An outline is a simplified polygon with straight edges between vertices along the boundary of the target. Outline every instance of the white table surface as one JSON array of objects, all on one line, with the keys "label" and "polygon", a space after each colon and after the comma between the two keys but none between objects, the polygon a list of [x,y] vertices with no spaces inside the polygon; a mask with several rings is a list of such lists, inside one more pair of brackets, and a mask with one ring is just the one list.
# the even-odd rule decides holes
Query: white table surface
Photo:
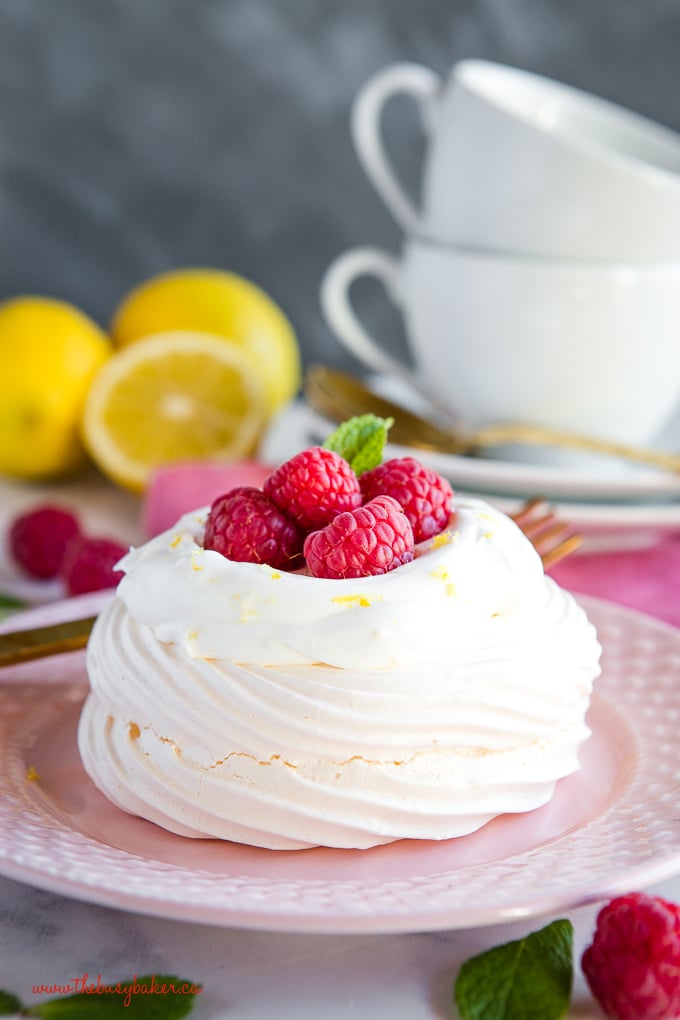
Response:
[{"label": "white table surface", "polygon": [[[151,973],[173,973],[205,985],[192,1014],[198,1020],[304,1020],[322,1017],[326,1020],[436,1020],[458,1016],[452,1004],[452,987],[459,965],[468,957],[487,948],[537,929],[552,918],[536,919],[480,929],[392,935],[337,935],[291,934],[221,928],[152,918],[78,902],[0,877],[0,984],[29,1004],[46,997],[32,994],[33,985],[60,983],[87,973],[90,981],[113,981]],[[596,905],[567,912],[575,927],[575,985],[569,1017],[594,1020],[603,1016],[587,992],[577,963],[592,931]],[[676,878],[652,887],[651,891],[675,900],[680,899],[680,881]]]},{"label": "white table surface", "polygon": [[[470,956],[512,938],[518,938],[553,919],[547,918],[468,930],[388,935],[292,934],[224,928],[147,917],[70,900],[0,876],[0,985],[14,992],[25,1004],[47,998],[33,993],[33,985],[59,983],[88,974],[90,981],[116,981],[152,973],[176,974],[204,984],[192,1015],[199,1020],[259,1020],[269,1016],[282,1020],[396,1020],[441,1020],[458,1016],[452,1004],[453,983],[460,965]],[[577,961],[592,932],[595,905],[568,912],[574,924],[575,985],[569,1017],[592,1020],[603,1016],[587,992]],[[680,881],[676,878],[649,888],[675,901],[680,897]]]},{"label": "white table surface", "polygon": [[[221,928],[153,918],[68,899],[0,876],[0,986],[17,994],[27,1004],[45,997],[33,994],[34,985],[62,984],[87,972],[91,980],[114,981],[148,973],[174,973],[205,985],[192,1014],[199,1020],[260,1020],[273,1015],[279,1020],[305,1020],[322,1016],[325,1020],[420,1020],[457,1017],[452,1002],[452,986],[460,964],[468,957],[494,945],[527,934],[555,918],[535,918],[483,929],[388,935],[291,934]],[[79,506],[87,527],[133,543],[140,540],[140,501],[92,475],[78,481],[55,487],[17,485],[0,479],[0,522],[47,497],[67,500]],[[559,915],[570,917],[575,927],[575,985],[569,1018],[597,1018],[603,1016],[587,992],[578,962],[592,932],[598,903]],[[680,876],[653,887],[652,891],[680,902]]]}]

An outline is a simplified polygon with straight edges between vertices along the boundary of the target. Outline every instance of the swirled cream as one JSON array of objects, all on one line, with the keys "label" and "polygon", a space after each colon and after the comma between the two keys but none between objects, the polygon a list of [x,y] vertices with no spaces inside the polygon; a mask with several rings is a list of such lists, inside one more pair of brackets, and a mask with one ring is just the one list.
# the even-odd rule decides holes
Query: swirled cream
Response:
[{"label": "swirled cream", "polygon": [[458,499],[451,529],[417,547],[414,561],[387,574],[352,580],[321,579],[227,559],[201,546],[207,509],[183,517],[174,529],[129,552],[119,566],[126,572],[113,602],[98,620],[89,644],[87,662],[91,686],[78,729],[81,758],[94,783],[119,807],[185,836],[218,838],[276,849],[297,849],[319,845],[360,849],[403,838],[444,839],[472,832],[500,813],[531,811],[549,800],[558,780],[579,768],[578,749],[589,733],[584,720],[601,653],[593,627],[572,597],[544,575],[541,559],[514,522],[482,501]]}]

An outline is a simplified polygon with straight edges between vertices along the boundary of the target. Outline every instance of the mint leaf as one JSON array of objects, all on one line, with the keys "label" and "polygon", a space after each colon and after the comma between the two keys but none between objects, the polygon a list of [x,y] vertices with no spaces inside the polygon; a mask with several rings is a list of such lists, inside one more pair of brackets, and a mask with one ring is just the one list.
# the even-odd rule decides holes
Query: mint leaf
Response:
[{"label": "mint leaf", "polygon": [[454,985],[454,999],[462,1020],[516,1020],[519,1016],[524,1020],[559,1020],[566,1015],[569,1006],[573,975],[573,926],[569,920],[561,919],[522,939],[493,948],[470,959],[463,964]]},{"label": "mint leaf", "polygon": [[42,1018],[46,1020],[113,1020],[120,1017],[133,1017],[137,1020],[178,1020],[188,1015],[192,1010],[195,996],[202,989],[195,982],[169,975],[149,975],[124,981],[107,983],[93,980],[85,985],[86,990],[70,995],[37,1004],[26,1010],[22,1015]]},{"label": "mint leaf", "polygon": [[384,446],[387,440],[387,434],[394,421],[393,418],[381,418],[371,413],[351,418],[340,425],[323,443],[324,448],[335,452],[348,461],[354,472],[358,476],[379,465],[382,461]]},{"label": "mint leaf", "polygon": [[4,990],[0,989],[0,1016],[8,1016],[20,1012],[23,1007],[23,1005],[19,999],[14,995]]},{"label": "mint leaf", "polygon": [[[0,619],[2,619],[9,614],[17,611],[25,606],[25,602],[13,596],[4,593],[0,593]],[[0,997],[0,1004],[2,1003],[2,999]],[[8,994],[6,993],[0,993],[1,994]]]}]

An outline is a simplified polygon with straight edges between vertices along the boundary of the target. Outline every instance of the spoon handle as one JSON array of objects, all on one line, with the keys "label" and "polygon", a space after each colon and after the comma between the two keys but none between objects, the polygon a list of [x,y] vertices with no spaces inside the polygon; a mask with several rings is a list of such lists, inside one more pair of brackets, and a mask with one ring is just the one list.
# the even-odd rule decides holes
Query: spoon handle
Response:
[{"label": "spoon handle", "polygon": [[0,634],[0,667],[12,665],[47,656],[81,649],[85,647],[95,621],[96,617],[89,617],[36,628],[27,629]]},{"label": "spoon handle", "polygon": [[469,450],[487,448],[504,444],[512,444],[552,446],[586,452],[603,454],[657,467],[670,472],[680,473],[680,456],[669,452],[639,447],[629,444],[597,437],[583,435],[560,429],[519,423],[510,423],[486,426],[467,436]]},{"label": "spoon handle", "polygon": [[680,456],[670,452],[640,447],[630,444],[546,426],[513,422],[493,424],[468,432],[461,429],[441,427],[374,393],[360,380],[339,370],[317,364],[308,370],[305,380],[305,394],[312,407],[333,421],[340,422],[349,417],[370,412],[395,419],[389,437],[394,444],[452,454],[464,454],[507,444],[554,447],[610,456],[655,467],[673,473],[680,473]]}]

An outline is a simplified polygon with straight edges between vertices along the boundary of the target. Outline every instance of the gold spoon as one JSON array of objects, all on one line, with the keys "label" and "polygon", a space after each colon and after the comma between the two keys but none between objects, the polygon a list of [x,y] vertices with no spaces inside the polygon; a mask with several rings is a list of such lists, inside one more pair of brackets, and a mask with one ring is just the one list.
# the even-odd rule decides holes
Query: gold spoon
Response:
[{"label": "gold spoon", "polygon": [[31,629],[5,633],[0,635],[0,667],[25,662],[35,659],[85,648],[96,618],[92,616],[86,618],[73,620]]},{"label": "gold spoon", "polygon": [[350,417],[370,413],[395,419],[389,437],[394,444],[451,454],[466,454],[504,444],[556,447],[612,456],[653,466],[675,473],[680,473],[680,456],[672,453],[643,448],[619,442],[583,435],[560,429],[514,422],[489,425],[470,432],[455,427],[443,428],[375,393],[358,378],[329,366],[315,365],[308,368],[304,383],[305,395],[312,408],[338,424]]}]

